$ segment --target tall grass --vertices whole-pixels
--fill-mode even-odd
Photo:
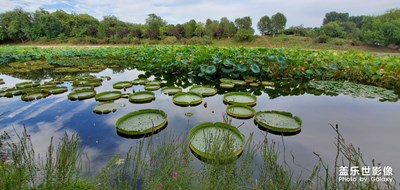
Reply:
[[[8,138],[1,138],[0,144],[4,151],[4,145],[10,149],[10,162],[0,161],[0,189],[157,189],[234,189],[325,189],[396,189],[396,182],[388,183],[382,183],[371,181],[364,183],[339,182],[337,178],[337,168],[344,165],[353,166],[368,166],[363,159],[360,150],[352,145],[347,143],[339,132],[339,128],[331,126],[337,134],[335,143],[337,152],[334,163],[328,164],[316,153],[315,154],[320,160],[311,171],[307,171],[307,177],[298,177],[293,173],[294,166],[287,163],[285,158],[282,164],[279,160],[282,155],[281,146],[285,155],[285,145],[282,136],[282,142],[278,143],[269,139],[267,134],[262,142],[255,142],[252,134],[248,137],[243,154],[237,159],[225,159],[234,152],[232,138],[223,134],[218,135],[218,138],[212,137],[208,140],[212,141],[207,149],[208,153],[219,155],[213,159],[203,162],[195,161],[190,151],[188,139],[169,134],[163,135],[158,134],[140,140],[122,157],[116,156],[104,167],[94,179],[90,180],[83,178],[81,174],[82,167],[80,163],[81,155],[78,136],[65,134],[56,148],[51,140],[46,157],[38,159],[25,130],[22,135],[17,135],[18,142],[13,142]],[[375,165],[373,160],[370,166]],[[225,122],[229,122],[228,118]]]

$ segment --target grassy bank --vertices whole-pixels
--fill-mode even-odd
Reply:
[[[83,158],[77,135],[63,137],[60,144],[56,146],[51,143],[45,157],[39,158],[32,147],[29,136],[25,133],[16,136],[16,142],[12,142],[10,137],[6,133],[2,141],[2,152],[9,150],[8,158],[0,160],[0,189],[208,189],[356,189],[395,189],[397,182],[385,183],[370,180],[364,183],[356,182],[339,182],[337,168],[342,165],[357,166],[371,166],[375,163],[367,164],[362,158],[361,151],[345,141],[339,132],[338,126],[332,127],[337,134],[335,142],[337,154],[334,163],[326,163],[315,153],[319,161],[312,170],[305,170],[301,172],[305,175],[299,177],[294,175],[294,168],[285,159],[282,164],[279,160],[285,150],[283,138],[281,142],[270,141],[267,133],[263,142],[255,143],[250,135],[246,143],[245,151],[239,159],[228,162],[216,159],[203,162],[200,167],[195,165],[188,144],[188,139],[166,134],[157,137],[159,142],[155,143],[154,136],[140,140],[122,157],[116,156],[95,176],[83,176],[80,162]],[[232,144],[221,139],[208,151],[222,156],[231,154],[229,147],[221,150],[220,145],[226,146]]]
[[[86,39],[72,38],[70,40],[62,41],[52,40],[40,42],[32,42],[9,44],[2,44],[5,45],[38,46],[50,46],[54,47],[61,46],[126,46],[149,45],[165,44],[166,45],[207,45],[223,47],[255,47],[278,48],[284,47],[286,48],[309,49],[336,50],[343,50],[362,51],[384,53],[400,54],[400,50],[396,50],[383,46],[378,46],[370,45],[360,42],[356,42],[349,40],[338,38],[331,38],[325,43],[318,43],[315,38],[291,35],[283,35],[271,36],[257,36],[250,42],[245,41],[243,42],[239,42],[232,38],[214,39],[199,38],[187,39],[172,39],[168,37],[160,40],[142,39],[138,39],[128,43],[121,44],[117,44],[86,41]]]

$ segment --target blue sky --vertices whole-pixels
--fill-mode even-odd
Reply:
[[[400,8],[400,0],[334,0],[330,1],[324,0],[249,0],[245,1],[235,0],[216,0],[212,1],[206,0],[201,0],[197,1],[193,0],[74,0],[70,1],[64,0],[0,0],[0,12],[4,12],[20,7],[28,11],[33,11],[42,8],[51,11],[62,9],[67,12],[82,13],[87,13],[101,20],[104,16],[113,15],[124,21],[134,23],[144,23],[146,16],[150,13],[155,13],[171,24],[183,23],[192,19],[203,22],[208,18],[219,20],[222,16],[232,20],[239,17],[250,16],[253,20],[254,27],[259,19],[265,15],[271,16],[277,12],[283,13],[288,18],[287,27],[292,26],[297,26],[302,24],[307,27],[317,27],[321,25],[325,14],[330,11],[347,12],[351,15],[379,15],[390,9],[396,8]]]

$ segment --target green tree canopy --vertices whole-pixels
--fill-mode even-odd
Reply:
[[[284,31],[284,28],[285,30],[287,20],[284,14],[277,12],[279,13],[277,13],[271,17],[271,32],[273,35],[278,34]]]
[[[325,25],[331,22],[335,22],[336,21],[341,22],[345,22],[349,20],[349,13],[341,13],[334,11],[330,12],[329,12],[325,14],[325,18],[323,20],[323,25]]]
[[[258,23],[257,24],[258,29],[262,35],[266,35],[271,33],[271,18],[270,20],[269,16],[265,15],[266,16],[261,17]]]

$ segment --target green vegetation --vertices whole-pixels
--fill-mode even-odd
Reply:
[[[179,24],[169,24],[159,16],[153,13],[147,15],[145,24],[123,22],[114,16],[106,16],[100,21],[88,14],[70,14],[60,10],[51,13],[43,9],[39,9],[34,12],[27,12],[20,8],[0,14],[0,43],[22,43],[26,42],[44,44],[130,44],[138,45],[143,44],[209,44],[216,43],[220,40],[228,40],[239,44],[257,39],[252,24],[252,18],[247,16],[231,21],[223,16],[219,21],[208,19],[204,22],[192,20]],[[278,12],[270,17],[265,15],[256,23],[261,35],[266,35],[274,37],[281,34],[300,36],[310,38],[315,47],[319,47],[318,43],[331,43],[337,46],[348,44],[352,46],[366,45],[372,48],[378,46],[398,50],[400,45],[400,27],[399,23],[400,9],[392,9],[381,15],[375,16],[350,16],[349,13],[331,12],[326,13],[325,18],[321,18],[322,27],[306,28],[301,25],[286,28],[287,19],[283,14]]]
[[[0,151],[10,150],[8,155],[0,160],[0,189],[7,189],[154,189],[301,189],[364,189],[368,190],[377,189],[396,189],[396,182],[379,182],[372,180],[368,180],[364,183],[354,182],[338,182],[337,177],[338,162],[340,159],[343,165],[358,166],[368,166],[363,159],[361,151],[351,144],[346,143],[337,126],[333,128],[337,135],[335,144],[337,149],[337,155],[334,163],[326,164],[316,152],[318,162],[311,171],[305,170],[301,177],[295,177],[293,173],[296,165],[289,166],[289,160],[278,161],[285,152],[284,142],[278,143],[265,136],[265,140],[259,143],[254,142],[251,135],[247,138],[243,153],[239,159],[234,159],[230,162],[221,162],[221,160],[211,160],[197,167],[193,164],[193,157],[190,156],[189,139],[169,135],[159,136],[159,143],[155,143],[152,137],[139,140],[136,145],[125,155],[116,155],[99,173],[89,178],[83,177],[81,163],[82,155],[79,146],[79,139],[77,135],[64,135],[59,145],[55,147],[52,140],[45,157],[38,158],[28,136],[25,131],[22,135],[16,134],[17,142],[12,141],[10,135],[2,134],[0,140]],[[221,149],[221,145],[232,146],[230,138],[221,138],[210,146],[208,151],[222,156],[231,155],[233,149],[229,148]],[[258,165],[253,161],[259,159]],[[283,144],[283,151],[279,148]]]
[[[0,64],[6,64],[11,62],[20,61],[42,60],[51,63],[62,57],[81,57],[81,59],[90,58],[103,58],[119,60],[131,68],[142,70],[157,76],[164,76],[168,78],[213,81],[219,78],[228,78],[236,80],[243,80],[249,76],[260,81],[278,81],[290,79],[300,81],[306,81],[314,79],[321,80],[348,81],[392,89],[400,89],[400,58],[395,56],[379,56],[367,53],[343,51],[344,52],[289,49],[241,48],[223,48],[203,46],[148,46],[126,47],[86,48],[58,48],[44,49],[29,47],[2,46],[0,53]],[[85,77],[74,81],[73,86],[101,86],[102,78]],[[131,82],[135,84],[145,84],[148,80],[141,78]],[[8,67],[0,67],[0,73],[4,69]]]

